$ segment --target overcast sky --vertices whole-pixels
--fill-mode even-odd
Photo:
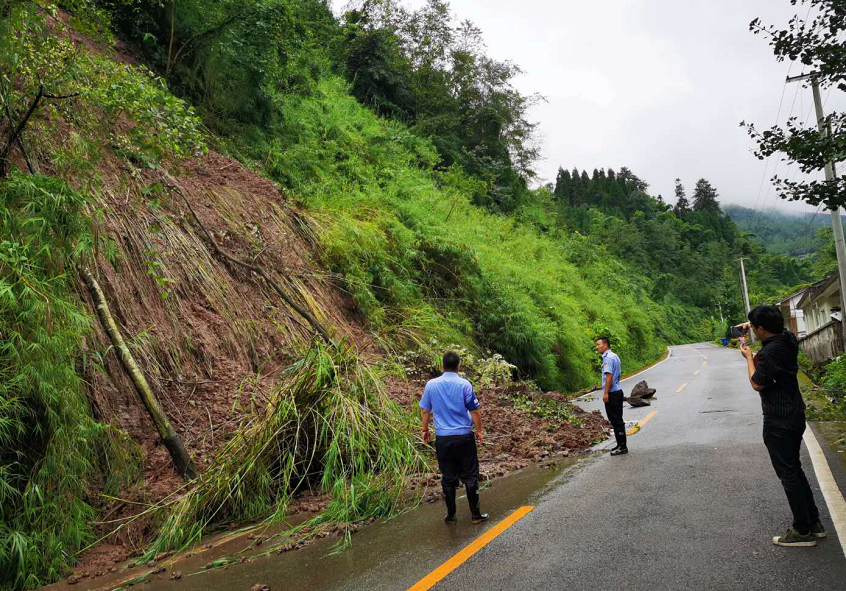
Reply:
[[[812,207],[780,201],[768,181],[774,172],[792,174],[784,162],[758,161],[750,152],[753,142],[738,124],[742,119],[766,128],[774,124],[783,97],[779,122],[783,123],[791,113],[805,120],[813,107],[811,91],[798,84],[784,85],[785,76],[800,74],[802,64],[777,63],[765,38],[748,32],[749,21],[758,16],[766,23],[783,25],[799,10],[804,18],[808,8],[792,7],[789,0],[712,0],[706,3],[674,0],[603,0],[592,2],[565,0],[451,0],[453,11],[459,19],[470,19],[482,29],[491,57],[516,61],[526,72],[515,83],[524,94],[542,93],[548,101],[533,109],[531,118],[539,123],[544,160],[537,167],[542,179],[554,181],[558,167],[586,169],[628,166],[669,202],[674,202],[674,178],[680,177],[690,197],[696,180],[704,176],[717,188],[723,203],[736,203],[760,209],[776,206],[782,211],[815,211]],[[827,98],[827,110],[846,106],[841,92],[834,90]],[[406,0],[405,5],[418,8],[424,0]],[[334,0],[336,10],[347,3],[343,0]]]

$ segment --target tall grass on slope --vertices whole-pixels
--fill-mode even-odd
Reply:
[[[474,342],[478,348],[495,350],[519,368],[522,377],[537,379],[544,389],[576,390],[595,381],[597,372],[594,338],[609,333],[629,370],[655,359],[667,343],[696,340],[701,312],[652,298],[654,283],[584,236],[557,231],[549,219],[524,222],[517,217],[496,215],[474,205],[474,195],[487,192],[487,184],[455,167],[441,171],[433,144],[399,123],[380,119],[350,96],[345,82],[328,77],[308,96],[279,96],[280,124],[244,134],[253,143],[241,145],[265,171],[303,201],[317,223],[323,262],[341,281],[372,330],[384,341],[400,340],[396,347],[415,346],[407,341]],[[267,140],[262,144],[255,141],[262,133]]]
[[[91,538],[90,522],[95,512],[86,501],[92,483],[104,484],[113,494],[127,481],[132,463],[121,451],[123,437],[113,429],[94,420],[76,365],[83,336],[90,330],[89,319],[74,294],[69,274],[76,259],[91,249],[94,240],[85,211],[88,199],[55,178],[14,174],[0,185],[0,589],[32,589],[61,578],[83,544]]]
[[[199,541],[212,524],[229,521],[244,522],[259,520],[283,521],[293,493],[306,487],[331,492],[332,500],[326,511],[326,518],[347,523],[392,513],[400,507],[407,478],[425,469],[426,462],[415,439],[410,416],[387,398],[371,368],[360,361],[353,350],[344,344],[334,347],[315,342],[289,371],[272,394],[266,406],[243,425],[210,466],[172,507],[159,536],[147,553],[151,556],[160,551],[183,548]]]

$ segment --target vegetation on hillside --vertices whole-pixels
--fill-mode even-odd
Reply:
[[[147,171],[178,171],[188,157],[204,155],[208,143],[238,158],[280,185],[303,208],[302,232],[315,232],[324,279],[348,292],[357,314],[391,359],[403,354],[430,356],[452,342],[474,353],[492,350],[515,377],[536,380],[542,388],[571,391],[597,382],[594,338],[608,334],[628,371],[656,358],[667,344],[712,338],[741,313],[734,258],[747,256],[751,297],[762,300],[810,278],[807,267],[747,239],[721,210],[716,189],[702,178],[688,204],[673,209],[648,194],[648,184],[629,170],[561,171],[553,187],[530,188],[537,152],[528,110],[541,97],[523,96],[512,84],[520,68],[488,57],[478,28],[455,21],[446,1],[431,0],[414,12],[387,1],[366,0],[338,20],[321,0],[133,1],[65,0],[57,6],[23,0],[0,1],[0,300],[0,586],[25,590],[59,578],[89,540],[95,488],[108,491],[132,478],[137,452],[120,432],[99,421],[84,379],[107,354],[85,340],[92,322],[77,291],[76,264],[103,249],[137,267],[164,301],[177,279],[143,239],[120,250],[99,233],[98,210],[114,176],[139,220],[154,220],[138,232],[184,237],[192,220],[169,199],[171,187],[143,182]],[[322,489],[334,497],[325,519],[347,521],[388,514],[398,508],[404,479],[426,464],[407,416],[382,394],[380,379],[396,363],[373,368],[343,341],[319,345],[301,338],[290,350],[299,358],[261,398],[253,399],[232,439],[180,499],[150,505],[163,526],[153,549],[177,548],[196,541],[216,522],[282,518],[290,497],[302,484]],[[197,282],[222,301],[206,259],[196,258]],[[234,324],[251,348],[263,336],[251,320]],[[147,65],[126,63],[113,53],[119,38]],[[247,240],[251,228],[233,221],[222,235]],[[207,196],[218,209],[235,208],[237,196]],[[80,31],[99,44],[94,49],[73,40]],[[174,246],[186,258],[198,242]],[[308,288],[296,296],[311,307]]]
[[[764,211],[760,211],[738,205],[730,204],[723,207],[725,212],[738,227],[742,231],[751,235],[750,239],[758,238],[769,252],[791,256],[803,259],[817,252],[821,245],[818,236],[819,230],[831,226],[830,215],[826,212],[797,214],[778,211],[774,208]]]

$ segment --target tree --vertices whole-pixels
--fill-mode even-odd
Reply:
[[[689,202],[686,197],[685,190],[679,178],[675,179],[675,191],[676,203],[674,210],[677,216],[682,217],[690,213],[691,209],[690,208]]]
[[[569,194],[570,172],[560,167],[559,167],[553,192],[553,199],[556,201],[569,204]]]
[[[638,177],[627,167],[622,167],[617,175],[617,179],[622,181],[634,188],[635,191],[645,193],[650,185]]]
[[[693,199],[693,210],[699,212],[704,212],[721,213],[720,207],[717,199],[718,195],[716,189],[706,179],[702,178],[697,181],[694,192]]]
[[[354,11],[346,14],[346,71],[352,82],[352,94],[361,102],[370,106],[380,115],[411,122],[415,116],[414,98],[411,88],[411,77],[412,73],[410,65],[401,54],[397,37],[387,28],[368,30],[360,26],[361,13]]]
[[[767,35],[777,61],[788,59],[801,61],[804,71],[815,72],[816,80],[822,89],[833,86],[846,91],[846,46],[837,38],[846,28],[846,15],[842,0],[791,0],[791,5],[807,4],[816,9],[816,16],[808,22],[797,14],[790,20],[786,29],[762,25],[759,18],[750,22],[750,32]],[[740,123],[757,143],[756,156],[760,159],[779,153],[798,166],[804,174],[813,174],[823,170],[829,161],[840,161],[846,153],[846,113],[832,112],[826,118],[824,125],[829,131],[827,138],[812,124],[799,123],[798,118],[791,118],[784,127],[775,126],[762,132],[752,124]],[[775,176],[773,180],[779,196],[787,200],[801,200],[813,205],[824,203],[829,209],[846,204],[846,178],[838,176],[830,180],[792,181]]]

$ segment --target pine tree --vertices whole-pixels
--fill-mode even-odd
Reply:
[[[702,178],[697,181],[694,193],[693,210],[699,212],[703,212],[722,213],[717,199],[718,195],[716,189],[706,179]]]
[[[569,186],[571,177],[569,171],[562,169],[564,168],[559,167],[553,192],[553,199],[558,202],[565,203],[569,203]]]
[[[691,210],[689,202],[686,197],[685,190],[679,178],[675,179],[675,191],[676,203],[674,210],[677,216],[682,217],[690,213]]]
[[[633,190],[637,192],[645,193],[648,188],[649,184],[638,177],[627,167],[622,167],[617,175],[617,179],[623,181],[627,184],[629,189],[627,193]]]

